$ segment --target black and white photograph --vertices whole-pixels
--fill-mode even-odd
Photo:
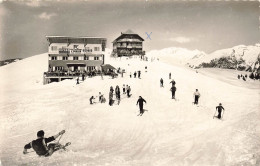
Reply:
[[[255,0],[0,0],[0,166],[260,166],[260,31],[259,1]]]

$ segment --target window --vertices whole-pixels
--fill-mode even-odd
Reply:
[[[99,57],[94,57],[94,60],[99,60]]]
[[[89,58],[90,57],[86,56],[85,55],[84,60],[89,60]]]
[[[73,60],[78,60],[78,57],[76,55],[74,58],[73,56]]]
[[[57,57],[56,56],[52,56],[51,59],[52,60],[57,60]]]
[[[68,60],[68,57],[67,56],[63,56],[63,60]]]
[[[51,46],[51,50],[53,51],[57,51],[57,46]]]
[[[95,66],[87,66],[87,71],[91,71],[95,70]]]
[[[55,71],[62,71],[64,69],[63,66],[55,66]]]
[[[98,47],[94,47],[94,51],[100,51],[100,48]]]

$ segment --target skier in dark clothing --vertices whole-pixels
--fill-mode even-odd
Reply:
[[[223,108],[221,103],[220,102],[219,106],[216,107],[216,110],[218,110],[218,114],[217,118],[220,119],[221,119],[221,115],[222,109],[224,113],[224,106]]]
[[[109,94],[109,105],[112,106],[113,104],[113,91],[110,91]]]
[[[38,138],[29,143],[24,146],[24,150],[23,153],[25,154],[29,153],[27,151],[27,149],[33,148],[34,151],[40,156],[44,156],[46,157],[52,155],[54,151],[56,151],[60,149],[61,147],[61,145],[56,143],[52,143],[48,145],[46,144],[53,141],[61,135],[65,133],[65,130],[63,130],[56,135],[53,136],[48,138],[44,138],[44,132],[45,131],[41,130],[37,132],[37,136]]]
[[[138,71],[138,77],[139,79],[141,75],[141,71]]]
[[[136,78],[137,73],[135,71],[134,74],[134,78]]]
[[[169,79],[171,79],[171,73],[169,73]]]
[[[85,74],[83,72],[82,77],[82,81],[86,80],[85,79]]]
[[[161,77],[160,82],[160,87],[164,87],[163,84],[163,79]]]
[[[75,84],[79,84],[79,76],[76,81],[78,82]]]
[[[240,75],[238,75],[238,79],[240,79]]]
[[[118,106],[120,102],[120,89],[118,85],[117,85],[115,89],[115,91],[116,97],[118,101]]]
[[[144,101],[146,104],[146,102],[140,95],[136,105],[138,105],[139,102],[139,104],[140,114],[139,114],[141,117],[144,112],[143,105]]]
[[[91,96],[90,100],[90,104],[91,104],[95,103],[92,101],[95,99],[94,96]]]
[[[177,90],[175,86],[172,86],[170,90],[172,93],[172,99],[175,99],[175,94],[176,90]]]
[[[127,96],[128,98],[132,95],[130,95],[131,90],[130,86],[127,86]]]
[[[127,93],[126,92],[125,90],[126,90],[124,83],[123,86],[123,94]]]

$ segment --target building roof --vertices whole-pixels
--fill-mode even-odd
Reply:
[[[103,70],[112,69],[112,70],[116,69],[116,68],[109,64],[103,64],[105,65],[101,65],[101,66]]]
[[[105,39],[107,38],[99,37],[95,37],[87,36],[83,37],[85,36],[78,37],[64,36],[46,36],[47,39],[50,38],[65,39],[80,39],[78,38],[83,39]]]
[[[112,43],[116,42],[116,41],[124,36],[128,35],[132,35],[136,36],[142,40],[143,42],[144,40],[144,39],[138,35],[138,34],[134,32],[130,29],[129,29],[125,32],[121,32],[121,35],[115,39]]]

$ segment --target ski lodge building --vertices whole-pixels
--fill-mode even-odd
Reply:
[[[121,35],[115,39],[112,43],[113,43],[113,47],[112,56],[117,57],[127,56],[129,57],[135,55],[139,55],[141,58],[144,57],[145,53],[145,51],[143,51],[143,43],[144,39],[137,34],[130,30],[127,30],[127,31],[123,33],[121,31]]]
[[[106,46],[107,39],[99,37],[79,37],[57,36],[46,36],[47,40],[49,44],[48,51],[48,72],[45,73],[44,80],[44,84],[54,81],[60,81],[67,78],[72,78],[78,74],[83,73],[95,71],[100,71],[105,59],[104,57],[104,53]]]

